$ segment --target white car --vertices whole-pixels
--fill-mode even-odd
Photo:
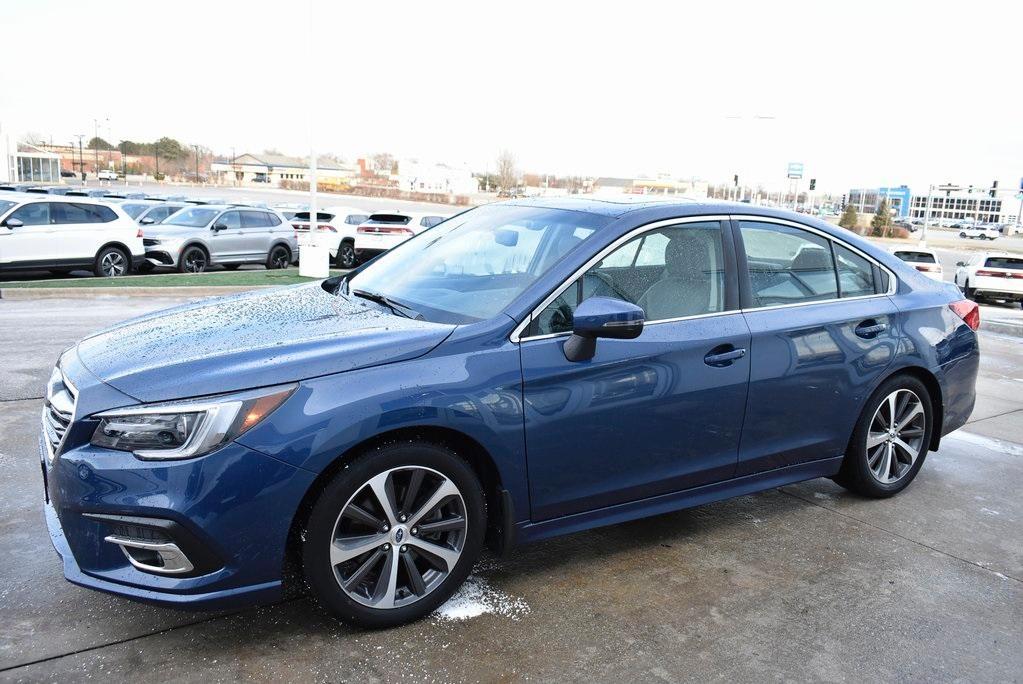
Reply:
[[[100,180],[116,181],[118,177],[116,171],[106,169],[102,170],[99,170],[96,177]]]
[[[361,263],[367,261],[447,219],[449,215],[400,212],[374,213],[357,228],[354,247],[356,262]]]
[[[960,238],[979,239],[993,240],[1001,236],[1000,230],[988,225],[977,225],[975,226],[965,226],[960,228],[958,234]]]
[[[369,219],[370,212],[354,208],[353,207],[328,207],[317,211],[317,230],[321,240],[325,240],[330,252],[331,261],[339,268],[346,269],[352,268],[356,266],[355,246],[356,230],[358,226]],[[309,232],[311,211],[299,211],[290,219],[298,237]]]
[[[77,268],[87,268],[99,276],[114,277],[128,274],[145,260],[142,229],[118,205],[82,198],[41,195],[5,196],[0,199],[0,270],[48,270],[63,274]]]
[[[939,281],[943,280],[943,269],[938,258],[936,253],[930,249],[919,247],[893,247],[890,250],[893,255],[905,262],[928,277]]]
[[[972,300],[983,299],[993,299],[1023,303],[1023,255],[1000,252],[978,252],[967,262],[958,262],[954,281],[963,291],[966,297]]]

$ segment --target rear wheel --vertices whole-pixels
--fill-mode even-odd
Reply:
[[[183,273],[200,273],[205,271],[209,264],[209,257],[203,248],[194,245],[187,247],[181,255],[178,266],[178,270]]]
[[[337,267],[341,269],[350,269],[356,267],[356,259],[353,242],[345,241],[339,245],[336,261]]]
[[[962,238],[966,238],[968,237],[966,233],[961,231],[959,234],[959,237]]]
[[[274,245],[268,254],[266,265],[266,269],[287,269],[291,262],[291,254],[289,249],[282,245]]]
[[[94,267],[94,272],[97,277],[117,277],[129,274],[131,269],[131,261],[129,255],[122,249],[115,247],[106,247],[97,254]]]
[[[479,482],[469,465],[450,450],[424,441],[387,445],[355,459],[326,487],[311,511],[303,541],[303,571],[317,599],[345,622],[367,627],[385,627],[405,623],[427,615],[448,599],[467,577],[482,548],[486,519],[485,499]]]
[[[931,398],[924,384],[912,376],[895,376],[884,383],[872,395],[860,417],[849,444],[840,472],[835,481],[848,489],[867,497],[882,498],[894,495],[909,485],[921,468],[929,448],[933,426]]]
[[[968,299],[972,301],[977,301],[976,291],[970,287],[969,282],[970,281],[966,281],[963,290],[964,296]]]

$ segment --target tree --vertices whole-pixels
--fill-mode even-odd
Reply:
[[[847,204],[838,223],[839,226],[850,230],[855,230],[857,226],[858,216],[855,207],[851,204]]]
[[[108,151],[114,149],[114,148],[111,144],[100,137],[92,137],[89,141],[86,147],[91,150],[95,149]]]
[[[883,198],[871,222],[871,226],[873,230],[873,235],[879,237],[889,237],[893,227],[891,212],[887,198]]]
[[[509,190],[518,186],[518,175],[515,166],[515,159],[509,150],[502,150],[497,159],[497,174],[499,187],[504,190]]]
[[[392,155],[388,153],[378,153],[371,156],[374,169],[379,173],[388,174],[393,174],[397,173],[397,165],[396,161]]]

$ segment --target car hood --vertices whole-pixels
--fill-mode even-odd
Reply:
[[[170,400],[272,385],[414,358],[426,354],[448,336],[456,326],[412,320],[394,315],[386,309],[360,299],[348,300],[324,291],[317,282],[270,291],[259,291],[201,301],[133,319],[84,339],[76,348],[81,363],[98,378],[124,393],[145,402]]]

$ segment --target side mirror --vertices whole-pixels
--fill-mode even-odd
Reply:
[[[19,228],[24,225],[22,221],[18,219],[14,218],[9,218],[2,223],[9,229]]]
[[[145,217],[141,219],[140,223],[143,225],[151,225],[155,223],[154,219],[150,217]]]
[[[619,299],[603,297],[592,297],[579,304],[573,316],[573,335],[564,343],[564,354],[569,361],[583,361],[591,359],[595,354],[596,338],[625,339],[634,339],[640,335],[644,327],[645,315],[642,308]]]
[[[223,223],[218,222],[213,225],[212,228],[213,231],[219,231],[227,229],[227,225]]]
[[[963,261],[959,261],[955,263],[957,267],[963,267],[967,266],[967,263]]]

